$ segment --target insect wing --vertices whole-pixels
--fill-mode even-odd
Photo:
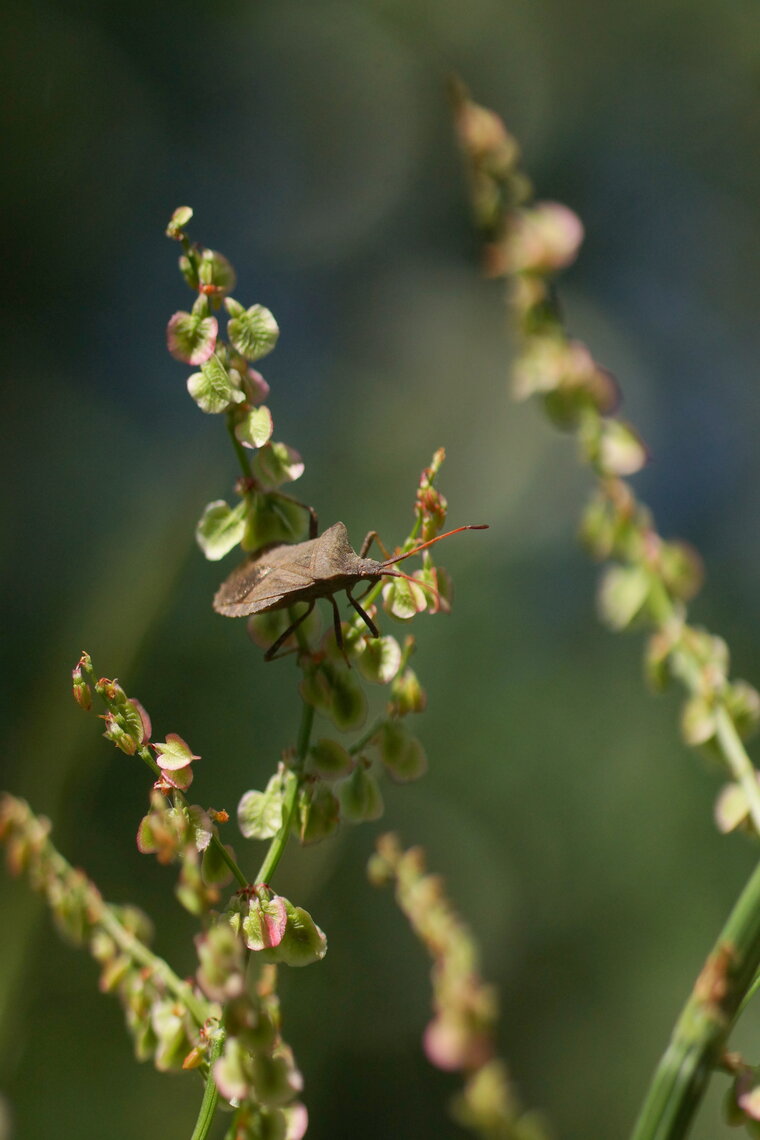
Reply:
[[[340,575],[350,574],[354,572],[359,558],[349,543],[346,527],[341,521],[330,526],[315,542],[311,562],[311,571],[315,580],[325,582]]]
[[[300,547],[310,547],[314,544],[310,541],[293,546],[283,545],[249,559],[234,570],[218,590],[213,601],[215,611],[225,616],[240,617],[285,607],[293,593],[307,587],[314,582],[309,569],[311,551],[302,551]]]

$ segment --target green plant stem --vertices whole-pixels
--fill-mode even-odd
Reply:
[[[290,835],[291,825],[300,786],[300,775],[308,752],[315,711],[313,706],[304,701],[302,706],[301,719],[297,740],[295,761],[291,770],[282,808],[282,824],[271,842],[268,850],[255,879],[257,883],[269,883],[286,848]]]
[[[112,907],[104,901],[93,884],[88,883],[88,906],[93,922],[107,932],[122,952],[135,962],[144,967],[154,976],[160,979],[167,991],[183,1003],[200,1027],[211,1017],[211,1007],[194,993],[190,985],[177,976],[165,960],[152,952],[141,939],[126,929]],[[46,858],[60,881],[64,882],[74,874],[74,869],[48,839],[46,843]]]
[[[718,701],[715,712],[717,742],[729,771],[736,782],[742,787],[755,830],[760,836],[760,786],[758,782],[757,773],[739,735],[731,716],[724,704]],[[654,576],[650,600],[654,610],[654,616],[659,628],[666,629],[669,623],[677,619],[676,609],[661,580]],[[693,662],[686,654],[676,652],[673,659],[680,678],[687,690],[696,693],[700,691],[700,675]]]
[[[214,1063],[221,1054],[225,1037],[224,1030],[219,1030],[214,1035],[210,1052],[208,1072],[203,1096],[194,1130],[192,1134],[191,1140],[206,1140],[212,1124],[218,1101],[218,1090],[213,1073]]]
[[[233,875],[240,887],[245,887],[249,884],[245,875],[218,836],[214,834],[211,840],[211,845],[218,853]]]
[[[127,931],[107,904],[103,904],[103,909],[97,919],[98,923],[113,939],[120,949],[134,961],[143,966],[162,981],[167,990],[186,1007],[199,1026],[203,1025],[208,1019],[211,1013],[210,1007],[195,995],[191,987],[174,973],[165,960],[156,955],[138,938]]]
[[[386,717],[380,715],[373,723],[367,731],[356,741],[348,748],[349,754],[353,756],[359,753],[373,738],[386,722]]]
[[[297,740],[296,753],[296,761],[294,766],[294,770],[300,773],[302,771],[305,760],[308,753],[311,734],[315,713],[314,706],[304,701],[302,710],[301,721]]]
[[[758,784],[757,773],[745,749],[731,716],[723,704],[719,704],[716,710],[716,726],[717,740],[726,759],[732,774],[742,787],[756,832],[760,835],[760,785]]]
[[[653,1077],[632,1134],[632,1140],[679,1140],[687,1135],[693,1117],[699,1105],[712,1069],[719,1065],[728,1034],[739,1013],[746,992],[752,984],[760,963],[760,864],[758,864],[736,903],[714,947],[674,1028],[670,1042]]]
[[[235,426],[231,415],[227,414],[227,427],[234,450],[244,478],[251,479],[251,472],[249,460],[245,450],[235,435]]]

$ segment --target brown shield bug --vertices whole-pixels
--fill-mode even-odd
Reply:
[[[358,555],[351,547],[344,524],[338,521],[317,537],[295,544],[278,544],[252,556],[234,570],[217,591],[212,604],[217,613],[231,617],[241,617],[289,608],[297,603],[308,603],[308,609],[294,621],[266,652],[265,660],[272,660],[280,647],[312,611],[318,598],[328,598],[332,606],[336,641],[343,648],[340,618],[334,594],[345,589],[349,603],[362,618],[373,637],[380,637],[376,625],[350,592],[361,582],[376,583],[383,577],[404,578],[432,591],[432,586],[391,568],[396,563],[459,531],[474,529],[488,529],[486,524],[459,527],[420,544],[410,550],[380,562],[365,556],[376,534],[368,533]]]

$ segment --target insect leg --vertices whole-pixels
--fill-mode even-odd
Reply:
[[[274,660],[278,650],[288,638],[305,620],[311,613],[316,603],[316,599],[312,599],[307,609],[283,632],[266,652],[264,656],[264,661],[269,661]]]
[[[351,669],[351,663],[346,652],[343,639],[340,615],[334,595],[329,595],[329,599],[333,609],[333,615],[334,631],[337,645],[341,652],[347,666]]]
[[[309,538],[312,539],[316,538],[318,534],[318,520],[316,512],[313,507],[279,490],[266,492],[270,495],[278,497],[299,506],[309,513],[310,518],[309,525]]]
[[[366,535],[359,552],[359,557],[365,558],[373,541],[376,541],[386,560],[389,556],[389,552],[378,536],[377,532],[373,530]]]
[[[349,602],[364,621],[374,638],[379,638],[380,634],[375,624],[356,599],[353,598],[349,590],[345,590]]]
[[[333,610],[333,622],[336,641],[338,647],[345,655],[340,614],[333,594],[328,596]]]

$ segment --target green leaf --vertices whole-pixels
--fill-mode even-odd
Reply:
[[[238,808],[238,823],[243,837],[251,839],[265,839],[274,837],[282,825],[282,812],[286,783],[280,773],[276,773],[270,779],[264,792],[253,790],[246,792],[241,799]]]
[[[145,738],[145,723],[140,709],[137,704],[131,701],[127,701],[120,710],[119,715],[124,730],[138,745],[142,744]]]
[[[275,319],[271,312],[261,305],[255,305],[240,313],[239,306],[236,301],[232,307],[227,299],[227,310],[235,313],[229,321],[227,330],[230,341],[237,350],[250,361],[258,360],[269,353],[275,347],[279,334],[279,329]]]
[[[284,899],[287,912],[287,923],[282,941],[275,949],[262,951],[262,957],[268,960],[280,962],[293,967],[306,966],[324,958],[327,950],[327,941],[325,935],[305,909],[291,905],[288,899]]]
[[[427,601],[424,590],[405,579],[395,579],[383,586],[382,594],[384,610],[399,621],[407,621],[426,609]]]
[[[233,266],[223,254],[205,247],[200,254],[198,272],[200,285],[211,286],[216,296],[221,296],[227,294],[236,286],[236,274]]]
[[[288,445],[278,442],[269,442],[258,451],[253,461],[253,474],[266,489],[274,489],[285,483],[297,480],[303,473],[305,466],[299,453]]]
[[[684,741],[691,746],[703,745],[714,737],[716,729],[715,707],[702,696],[692,696],[683,704],[681,718],[681,730]]]
[[[221,1094],[228,1099],[242,1100],[249,1091],[251,1079],[252,1059],[249,1053],[240,1043],[236,1037],[228,1036],[225,1042],[223,1054],[216,1062],[213,1069],[214,1079]]]
[[[407,667],[402,674],[397,675],[393,680],[391,686],[391,711],[397,716],[404,716],[410,713],[419,713],[425,710],[427,701],[426,695],[415,673],[411,668]]]
[[[257,1102],[271,1110],[286,1105],[303,1086],[303,1080],[295,1065],[289,1049],[281,1047],[276,1053],[257,1051],[253,1056],[252,1074],[253,1094]],[[264,1140],[287,1140],[285,1119],[278,1114],[280,1118],[277,1122],[270,1116],[263,1130],[256,1135]]]
[[[636,473],[646,464],[648,457],[646,446],[633,428],[624,422],[615,419],[603,420],[598,445],[598,466],[605,475],[627,476]]]
[[[297,816],[294,822],[297,834],[302,844],[307,845],[319,842],[334,832],[340,822],[340,807],[337,799],[325,782],[319,781],[303,791],[299,798]]]
[[[651,589],[651,579],[648,571],[642,566],[622,566],[614,565],[607,568],[600,582],[598,598],[598,607],[601,619],[613,630],[620,631],[626,628],[639,615],[646,603]]]
[[[322,738],[313,745],[310,751],[310,766],[325,779],[332,779],[345,775],[353,769],[353,761],[349,753],[339,742],[329,738]]]
[[[149,813],[142,818],[138,828],[137,837],[137,847],[141,854],[153,854],[157,849],[157,845],[152,825],[153,823],[153,815]]]
[[[307,533],[308,519],[307,512],[297,504],[277,495],[256,494],[249,497],[245,531],[241,543],[243,550],[250,552],[257,550],[263,546],[279,543],[294,543],[300,541]]]
[[[363,822],[377,819],[382,816],[384,809],[383,799],[377,781],[361,762],[349,777],[338,785],[337,789],[343,818],[350,822]]]
[[[218,500],[208,503],[196,527],[195,535],[197,543],[208,560],[217,561],[222,558],[242,540],[246,529],[246,513],[248,509],[248,504],[244,498],[233,509],[223,500]]]
[[[177,360],[194,365],[200,365],[209,360],[214,351],[218,333],[218,323],[216,317],[179,311],[173,315],[167,324],[167,346],[170,353]]]
[[[760,717],[760,696],[755,688],[744,680],[736,680],[729,685],[724,694],[724,701],[726,709],[742,739],[746,739],[756,731]]]
[[[398,782],[409,782],[420,778],[427,770],[428,763],[425,752],[419,740],[409,732],[404,723],[398,720],[389,720],[384,723],[379,734],[380,757],[383,764],[393,779]]]
[[[274,896],[267,900],[255,898],[251,900],[248,914],[242,921],[243,936],[249,949],[256,951],[275,948],[282,942],[288,919],[285,902],[280,896]]]
[[[232,879],[233,875],[217,846],[212,844],[203,851],[201,865],[201,873],[203,884],[217,886],[227,885]],[[233,854],[231,847],[224,845],[229,854]]]
[[[323,668],[316,667],[306,672],[299,686],[301,698],[321,712],[327,713],[331,707],[332,697],[331,683]]]
[[[202,410],[209,414],[216,414],[227,410],[232,404],[244,401],[244,394],[234,386],[231,377],[218,357],[214,355],[201,365],[201,371],[190,376],[187,382],[188,392]]]
[[[166,230],[166,235],[171,238],[176,240],[180,237],[181,232],[193,216],[193,209],[184,205],[175,209]]]
[[[749,806],[744,788],[739,783],[729,783],[723,787],[716,802],[715,809],[715,819],[718,829],[724,834],[734,831],[744,823],[749,817]]]
[[[394,679],[401,665],[402,655],[401,647],[393,636],[384,636],[379,638],[360,639],[357,644],[359,655],[357,661],[359,671],[369,681],[380,684],[388,684]]]
[[[324,665],[322,670],[327,674],[330,690],[330,701],[328,712],[336,727],[343,732],[359,728],[364,723],[367,713],[367,699],[364,689],[351,671],[344,667]]]
[[[185,1027],[182,1009],[174,999],[156,1002],[151,1009],[151,1024],[158,1041],[154,1061],[156,1067],[160,1072],[172,1069],[180,1069],[184,1058],[191,1046]]]
[[[199,760],[200,756],[193,754],[186,742],[177,734],[169,733],[165,742],[154,743],[153,747],[156,752],[156,762],[160,768],[172,771],[183,768],[195,760]]]
[[[273,430],[273,421],[271,413],[266,406],[262,405],[246,411],[235,427],[235,436],[245,448],[261,448],[270,440]]]
[[[198,805],[191,805],[187,810],[188,817],[192,831],[193,842],[198,852],[203,852],[209,848],[214,832],[214,827],[208,813]]]

